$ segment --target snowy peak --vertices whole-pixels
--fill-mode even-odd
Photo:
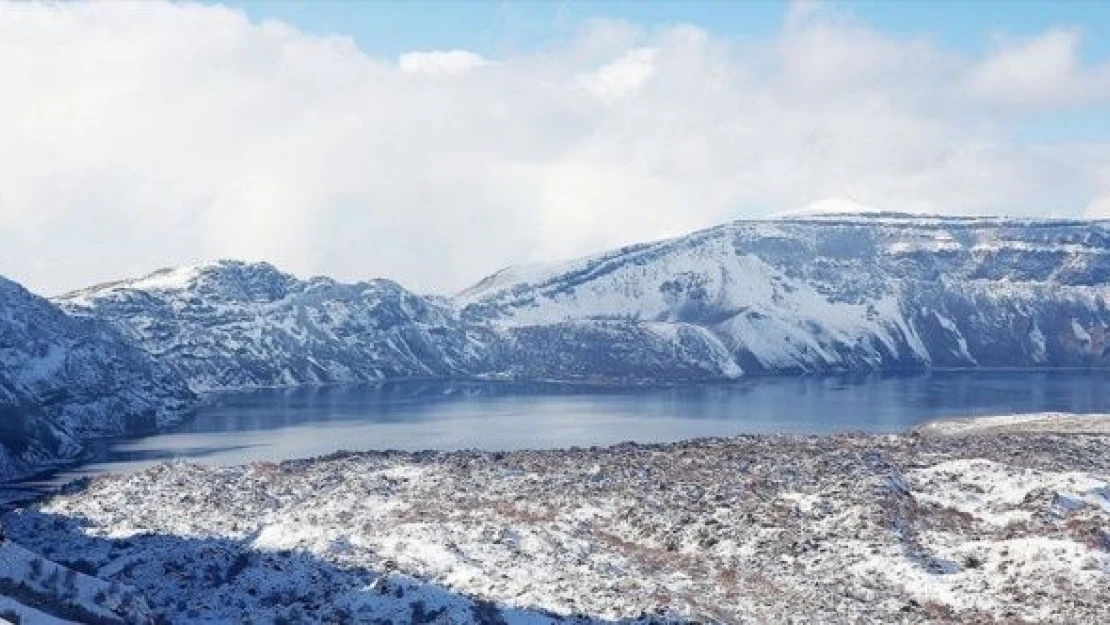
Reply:
[[[832,216],[867,215],[883,213],[880,209],[864,204],[849,196],[841,196],[817,200],[801,207],[777,213],[771,218],[786,218]]]
[[[190,285],[191,289],[202,296],[206,295],[231,302],[256,303],[264,303],[278,301],[287,296],[292,288],[299,286],[301,282],[289,274],[283,273],[268,263],[249,263],[234,261],[221,261],[213,265],[206,266],[196,270],[197,274]]]
[[[160,269],[140,278],[112,282],[94,286],[61,296],[56,300],[76,305],[88,304],[92,300],[106,298],[124,292],[146,292],[169,293],[190,291],[228,301],[251,302],[265,302],[274,301],[285,296],[289,287],[298,281],[293,276],[279,271],[273,265],[263,262],[252,263],[233,260],[220,260],[210,264]]]

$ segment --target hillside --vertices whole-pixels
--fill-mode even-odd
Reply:
[[[0,278],[0,479],[25,474],[51,462],[75,459],[83,452],[83,443],[90,438],[149,431],[175,423],[187,415],[194,397],[180,378],[167,370],[141,348],[119,334],[112,326],[94,319],[71,317],[42,297],[35,296],[13,282]]]
[[[157,358],[167,363],[197,390],[354,382],[413,377],[448,377],[486,368],[485,355],[448,305],[412,293],[386,279],[346,285],[322,276],[302,281],[265,263],[223,261],[209,265],[160,271],[141,279],[117,282],[72,293],[56,300],[72,315],[105,319]]]
[[[834,215],[737,222],[670,240],[634,246],[552,267],[516,272],[510,269],[467,290],[457,298],[464,320],[490,324],[517,338],[543,334],[550,352],[576,355],[561,362],[534,363],[549,375],[573,377],[589,370],[593,354],[579,348],[588,343],[598,355],[626,346],[619,333],[649,336],[674,347],[673,369],[679,368],[682,357],[697,353],[703,377],[731,377],[742,374],[837,370],[912,369],[930,367],[1069,367],[1106,366],[1110,354],[1107,280],[1110,276],[1110,228],[1103,222],[923,217],[881,213],[865,215]]]

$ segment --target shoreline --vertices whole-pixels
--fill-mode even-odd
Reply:
[[[598,445],[492,451],[465,448],[448,450],[427,449],[419,450],[386,449],[340,450],[326,454],[262,462],[276,463],[313,461],[346,454],[396,455],[469,453],[505,453],[522,452],[555,453],[583,450],[602,450],[630,445],[646,447],[728,440],[747,437],[825,438],[841,436],[929,436],[933,437],[1021,433],[1110,435],[1110,413],[1077,413],[1047,412],[1022,414],[935,418],[897,431],[876,433],[859,430],[848,430],[835,432],[793,433],[763,432],[738,434],[733,436],[690,437],[666,442],[639,442],[630,440]],[[40,485],[61,474],[98,461],[86,458],[62,462],[27,475],[0,482],[0,493],[31,493],[27,496],[0,497],[0,511],[32,505],[78,482],[116,473],[110,472],[95,475],[74,477],[71,481],[46,487]],[[108,443],[135,440],[133,436],[101,436],[94,440]],[[190,463],[190,457],[166,459],[157,464]],[[156,434],[172,433],[185,425],[178,424]],[[226,465],[234,468],[252,463]],[[260,390],[285,390],[276,388]]]

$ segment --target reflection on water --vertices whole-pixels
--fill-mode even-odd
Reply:
[[[84,475],[137,469],[172,457],[215,465],[316,456],[339,450],[400,449],[475,449],[498,450],[603,445],[625,441],[654,442],[745,433],[824,433],[850,431],[894,432],[932,418],[1045,411],[1110,412],[1110,395],[1104,391],[1110,372],[944,372],[907,376],[756,377],[732,383],[664,388],[591,387],[544,384],[460,382],[399,382],[371,386],[252,391],[214,396],[191,422],[173,432],[134,440],[100,442],[93,451],[96,462],[25,485],[38,490]]]

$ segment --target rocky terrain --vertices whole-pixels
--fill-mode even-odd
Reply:
[[[866,215],[797,216],[767,221],[740,221],[669,240],[638,245],[570,262],[502,270],[452,298],[421,296],[383,279],[346,285],[327,278],[297,279],[269,265],[225,261],[203,266],[163,270],[142,278],[92,287],[55,299],[70,314],[103,319],[171,367],[196,390],[357,382],[404,377],[474,377],[636,383],[669,383],[729,379],[748,374],[924,369],[936,367],[1093,367],[1110,365],[1110,309],[1107,305],[1110,274],[1110,226],[1107,222],[909,216],[878,212]]]
[[[1043,424],[1036,433],[1000,433],[981,420],[976,428],[895,436],[844,435],[828,437],[749,436],[658,445],[509,453],[362,453],[229,469],[169,463],[136,474],[100,477],[3,519],[9,537],[60,563],[141,592],[156,617],[173,622],[381,622],[385,623],[700,622],[998,622],[1093,623],[1110,621],[1110,435],[1058,433]]]
[[[112,326],[95,319],[70,317],[47,300],[32,294],[13,282],[0,278],[0,480],[24,474],[53,462],[71,460],[81,455],[83,442],[93,437],[152,431],[184,418],[195,398],[181,378],[157,362],[148,352],[119,334]]]

